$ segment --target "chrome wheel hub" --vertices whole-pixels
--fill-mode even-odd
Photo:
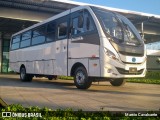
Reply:
[[[26,72],[25,74],[25,69],[23,68],[22,67],[21,72],[20,74],[22,79],[24,79]]]
[[[85,80],[85,76],[83,72],[82,71],[78,71],[76,75],[76,80],[79,85],[84,84]]]

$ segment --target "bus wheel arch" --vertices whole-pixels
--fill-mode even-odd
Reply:
[[[87,89],[91,86],[92,82],[92,81],[88,76],[87,70],[86,69],[84,65],[80,63],[75,63],[77,64],[74,64],[71,70],[71,76],[74,76],[74,82],[77,88],[80,89]]]
[[[70,75],[73,76],[74,76],[75,72],[76,69],[81,66],[85,68],[86,69],[84,65],[82,63],[78,62],[74,64],[71,69]]]
[[[25,68],[25,65],[23,63],[20,67],[19,72],[20,73],[21,68]]]

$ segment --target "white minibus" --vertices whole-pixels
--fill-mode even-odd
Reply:
[[[14,71],[20,74],[20,79],[23,81],[31,81],[33,77],[48,77],[48,79],[52,79],[59,75],[68,76],[73,76],[76,87],[80,89],[86,89],[91,86],[92,82],[99,81],[108,80],[114,86],[120,86],[124,84],[127,78],[137,78],[144,77],[146,72],[146,54],[144,42],[139,34],[137,30],[131,22],[124,16],[112,11],[103,8],[92,6],[79,6],[74,8],[73,8],[52,17],[42,22],[36,24],[19,32],[12,35],[10,46],[10,52],[9,56],[10,62],[10,68]]]

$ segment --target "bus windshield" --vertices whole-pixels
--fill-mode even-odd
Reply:
[[[142,40],[141,37],[136,29],[133,25],[128,19],[121,15],[113,12],[108,11],[108,10],[96,8],[97,7],[92,7],[93,10],[98,19],[99,20],[102,27],[104,31],[107,36],[107,37],[111,37],[113,38],[112,40],[117,43],[119,44],[120,43],[130,45],[140,45]]]

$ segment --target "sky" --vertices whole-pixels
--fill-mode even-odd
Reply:
[[[143,12],[153,14],[160,15],[160,0],[63,0],[66,1],[72,1],[86,3],[98,5],[109,7],[124,9],[129,10],[140,12]]]

